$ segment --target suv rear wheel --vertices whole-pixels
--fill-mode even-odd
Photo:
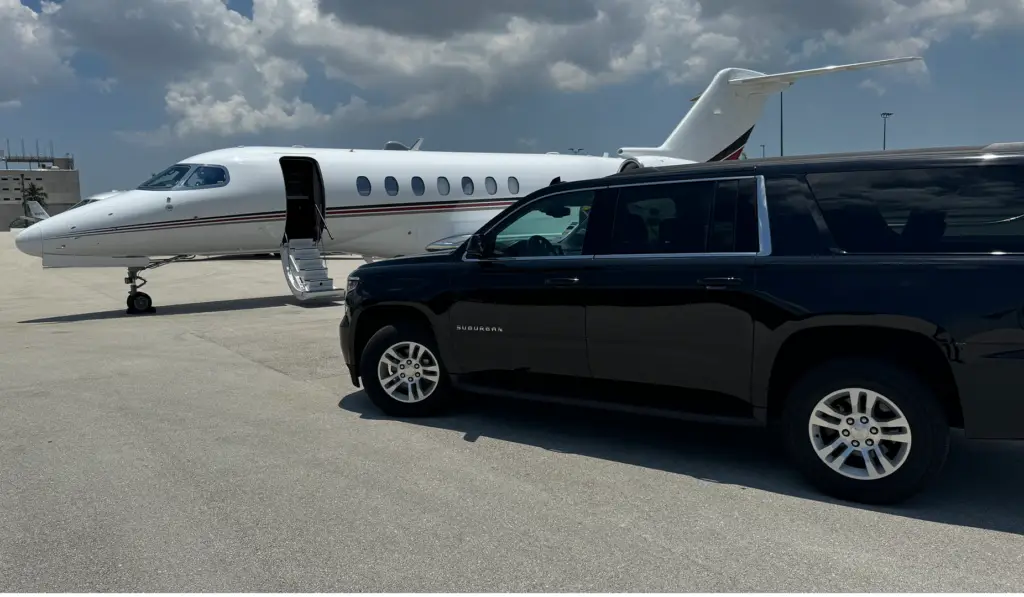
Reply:
[[[905,500],[925,487],[945,464],[949,443],[949,426],[943,409],[933,392],[912,373],[886,362],[868,359],[842,359],[828,362],[808,372],[794,385],[785,403],[783,419],[787,448],[796,466],[810,482],[829,495],[851,501],[874,504],[894,503]]]
[[[381,328],[370,338],[363,351],[360,360],[360,375],[363,387],[373,403],[387,415],[401,417],[427,416],[441,411],[451,403],[453,393],[445,369],[438,356],[439,352],[432,335],[421,326],[408,322],[399,322]]]

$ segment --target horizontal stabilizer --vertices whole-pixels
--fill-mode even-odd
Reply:
[[[729,81],[730,85],[739,86],[758,85],[791,84],[801,78],[843,71],[850,71],[921,60],[921,57],[900,57],[873,61],[823,67],[770,75],[742,76]]]

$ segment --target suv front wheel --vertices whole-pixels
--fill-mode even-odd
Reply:
[[[851,501],[873,504],[884,504],[902,501],[924,488],[940,471],[946,459],[949,443],[949,427],[944,410],[933,392],[912,373],[890,363],[868,359],[841,359],[828,362],[808,372],[793,387],[784,406],[783,419],[787,448],[796,466],[810,482],[829,495]]]
[[[363,350],[360,360],[360,375],[363,387],[372,402],[388,416],[405,417],[425,416],[437,413],[450,405],[453,393],[444,367],[438,356],[439,352],[431,334],[420,326],[410,322],[400,322],[380,328],[370,339]]]

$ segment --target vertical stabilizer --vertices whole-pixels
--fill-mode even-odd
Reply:
[[[920,57],[902,57],[769,75],[741,68],[726,68],[717,73],[706,90],[695,99],[695,103],[671,133],[659,147],[624,147],[618,151],[619,157],[659,156],[697,162],[738,159],[760,116],[767,98],[786,89],[798,79],[837,72],[850,71],[920,60]]]
[[[25,206],[26,216],[32,218],[40,220],[48,219],[50,217],[47,211],[36,201],[30,200],[25,201]]]

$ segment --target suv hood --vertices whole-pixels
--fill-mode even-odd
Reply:
[[[385,259],[364,264],[359,266],[356,271],[362,271],[375,270],[379,268],[406,266],[416,266],[422,264],[441,263],[453,261],[452,251],[439,251],[429,253]]]

